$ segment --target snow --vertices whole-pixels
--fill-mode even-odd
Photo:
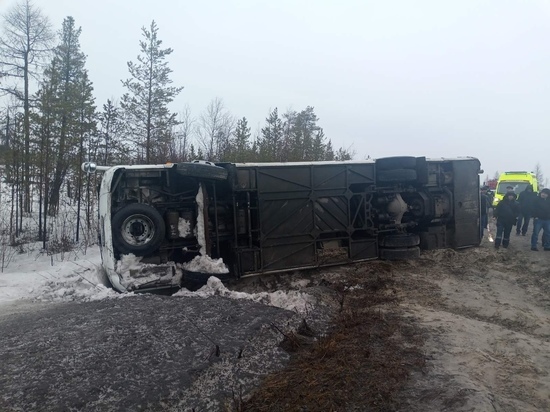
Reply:
[[[184,238],[190,235],[191,233],[191,222],[185,219],[180,217],[179,219],[178,226],[179,237]]]
[[[0,275],[0,306],[23,299],[55,302],[68,301],[91,301],[122,296],[109,287],[105,276],[101,268],[101,259],[98,248],[93,247],[83,251],[77,250],[49,256],[41,252],[38,244],[28,244],[26,252],[17,254]]]
[[[214,259],[207,255],[203,256],[197,256],[189,262],[183,264],[183,268],[188,271],[205,273],[212,274],[220,274],[229,273],[229,270],[221,258],[217,259]]]
[[[199,188],[196,197],[196,201],[198,210],[197,217],[197,221],[195,229],[195,232],[201,251],[206,251],[206,242],[204,222],[204,195],[203,188],[202,184],[199,184]]]
[[[201,288],[197,291],[193,292],[183,289],[172,296],[176,297],[195,296],[206,298],[212,296],[220,296],[232,299],[241,299],[248,300],[263,304],[293,311],[300,314],[306,314],[310,312],[313,305],[316,303],[315,298],[310,295],[297,291],[279,291],[271,292],[249,293],[232,291],[226,288],[218,278],[211,276],[208,280],[206,285]]]
[[[0,313],[3,306],[22,300],[45,302],[86,302],[136,296],[132,293],[119,293],[109,288],[106,276],[101,267],[101,258],[98,248],[93,246],[84,251],[66,252],[62,258],[61,254],[49,256],[40,252],[39,244],[29,245],[26,253],[18,254],[0,276]],[[296,291],[284,291],[253,293],[238,292],[227,289],[219,279],[213,276],[208,279],[207,284],[194,293],[184,288],[172,296],[176,298],[194,296],[204,298],[217,295],[232,299],[242,299],[289,310],[305,315],[315,303],[315,298],[310,295]],[[125,273],[134,270],[138,271],[146,265],[140,262],[141,258],[131,255],[126,255],[117,263]],[[197,263],[200,259],[201,264],[208,262],[208,273],[224,273],[227,269],[221,260],[212,259],[207,256],[198,256],[189,265]],[[148,276],[158,279],[158,273],[141,277],[133,276],[131,280],[139,283],[151,281]]]
[[[49,255],[43,251],[41,242],[27,242],[15,247],[9,246],[2,237],[0,244],[0,259],[4,256],[4,264],[0,266],[0,314],[6,312],[2,309],[19,301],[44,302],[86,302],[136,296],[132,293],[118,293],[112,289],[102,265],[99,248],[95,245],[90,246],[76,245],[74,250]],[[163,278],[179,284],[183,269],[213,274],[228,273],[228,269],[221,259],[214,259],[205,255],[197,257],[184,265],[169,262],[165,265],[151,265],[142,263],[141,258],[130,254],[121,257],[117,264],[117,268],[122,275],[121,281],[131,285],[144,284]],[[314,303],[314,297],[295,291],[288,292],[260,293],[250,294],[230,291],[215,277],[211,277],[206,285],[197,292],[193,292],[183,289],[174,296],[180,299],[186,296],[205,297],[219,295],[232,299],[242,299],[303,313]],[[205,251],[204,212],[204,189],[201,185],[196,196],[198,211],[198,217],[195,231],[202,251]],[[63,211],[57,219],[49,219],[55,230],[64,230],[66,225],[74,227],[74,215]],[[4,184],[0,184],[0,222],[9,210],[4,199],[5,193],[9,193]],[[193,225],[187,220],[180,217],[178,228],[181,236],[191,231]],[[172,278],[172,266],[176,271],[176,276]],[[171,268],[166,272],[162,272],[166,268]]]
[[[200,255],[195,257],[192,261],[183,264],[183,269],[193,272],[198,272],[210,274],[222,274],[229,273],[229,270],[221,258],[217,259],[212,258],[204,253],[206,250],[206,242],[204,220],[204,189],[201,183],[199,186],[195,200],[197,204],[198,211],[197,216],[197,220],[195,228],[195,234],[200,247],[199,251]],[[182,225],[182,220],[180,217],[180,226]],[[182,229],[180,228],[180,236],[185,237],[181,235]],[[186,221],[189,226],[190,228],[190,223]]]

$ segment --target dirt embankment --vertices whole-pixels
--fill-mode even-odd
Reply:
[[[438,411],[550,411],[550,252],[529,251],[529,237],[513,236],[510,248],[496,250],[486,237],[480,247],[460,251],[444,250],[423,253],[421,260],[390,264],[378,261],[302,277],[303,290],[316,291],[319,284],[328,285],[333,292],[319,294],[335,315],[333,329],[314,346],[298,345],[289,368],[267,378],[253,397],[234,410],[245,411],[319,410]],[[279,279],[276,283],[279,288],[284,282]]]
[[[401,275],[403,282],[403,307],[412,320],[426,331],[424,350],[427,360],[426,374],[414,374],[407,393],[409,410],[428,411],[543,411],[550,410],[550,267],[550,252],[533,252],[529,250],[529,238],[512,235],[510,248],[497,250],[486,238],[479,248],[460,251],[441,251],[425,254],[422,261],[411,263],[408,272]]]

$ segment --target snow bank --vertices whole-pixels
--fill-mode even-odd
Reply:
[[[25,254],[18,254],[16,259],[12,263],[0,276],[0,304],[6,304],[20,300],[29,300],[61,302],[68,301],[92,301],[123,296],[111,289],[106,281],[106,277],[101,267],[101,257],[97,248],[90,248],[84,256],[79,250],[69,255],[66,260],[59,261],[60,256],[56,255],[49,256],[38,252]]]
[[[316,303],[315,298],[310,295],[296,291],[277,291],[269,293],[264,292],[249,294],[250,293],[232,291],[226,288],[218,278],[213,276],[208,279],[207,284],[194,293],[184,288],[172,296],[197,296],[205,298],[212,296],[217,295],[233,299],[244,299],[267,305],[281,308],[293,311],[301,314],[305,314],[311,311],[311,307]]]
[[[198,272],[210,274],[222,274],[229,273],[229,270],[221,258],[217,259],[214,259],[207,255],[203,256],[197,256],[191,261],[183,264],[183,269],[194,272]]]
[[[77,301],[87,302],[119,297],[124,296],[117,293],[113,290],[101,284],[96,284],[89,280],[81,274],[73,274],[60,279],[52,280],[46,282],[35,290],[35,299],[39,301],[52,301],[56,302]]]

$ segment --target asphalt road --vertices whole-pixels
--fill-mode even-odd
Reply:
[[[294,327],[300,319],[292,312],[243,300],[233,300],[217,296],[206,298],[140,295],[123,298],[81,303],[21,305],[15,310],[4,310],[0,320],[0,411],[165,411],[218,411],[235,396],[251,389],[264,374],[284,366],[289,356],[277,346],[283,337],[272,325],[282,329]]]

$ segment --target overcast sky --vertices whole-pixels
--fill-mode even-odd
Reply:
[[[222,99],[226,108],[237,118],[246,117],[254,130],[262,125],[270,110],[278,106],[280,112],[313,106],[326,135],[336,147],[350,147],[357,152],[356,158],[413,155],[435,157],[476,156],[488,175],[508,170],[532,170],[539,162],[546,177],[550,177],[550,0],[357,0],[276,0],[154,0],[35,0],[59,31],[64,16],[74,16],[77,25],[82,27],[81,43],[99,107],[109,98],[119,99],[124,92],[120,80],[128,78],[127,61],[137,59],[142,27],[156,20],[163,46],[175,49],[169,59],[174,85],[185,87],[171,108],[179,112],[188,104],[196,117],[214,97]],[[0,13],[4,13],[17,0],[0,0]]]

